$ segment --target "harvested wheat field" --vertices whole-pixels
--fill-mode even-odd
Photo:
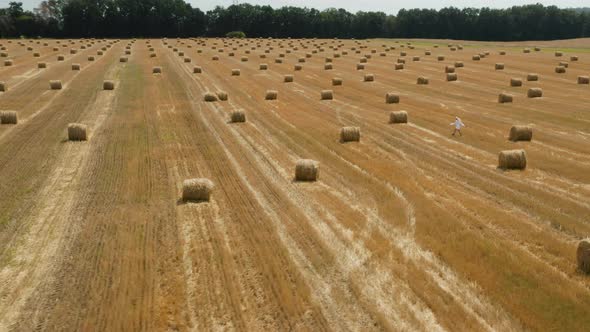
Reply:
[[[521,330],[590,331],[590,246],[581,241],[590,236],[590,86],[585,78],[590,74],[590,39],[551,42],[487,43],[424,40],[194,39],[82,40],[24,40],[22,44],[2,40],[12,66],[0,66],[0,110],[6,120],[0,124],[0,331],[288,331],[292,330],[377,331],[515,331]],[[456,116],[466,125],[461,135],[451,136]],[[36,58],[25,46],[35,44]]]

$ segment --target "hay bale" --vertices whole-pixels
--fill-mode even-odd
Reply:
[[[473,61],[479,61],[481,58],[481,56],[479,55],[473,55],[472,58]]]
[[[386,104],[397,104],[400,102],[400,98],[398,94],[394,93],[386,93],[385,100]]]
[[[496,63],[495,66],[495,70],[504,70],[505,66],[504,63]]]
[[[103,83],[103,90],[114,90],[115,86],[115,85],[114,81],[109,80],[105,80]]]
[[[38,69],[42,69],[47,68],[47,64],[44,62],[39,62],[37,65]]]
[[[571,56],[570,59],[570,61],[575,62],[579,60],[578,56]]]
[[[562,57],[563,56],[563,52],[557,51],[556,53],[555,51],[555,56],[558,57]]]
[[[294,76],[292,75],[287,74],[289,75],[284,75],[284,81],[285,83],[289,83],[294,81]]]
[[[280,58],[276,58],[275,61],[275,63],[280,64],[284,63],[282,62],[284,61]]]
[[[376,79],[375,78],[374,74],[365,74],[364,77],[364,82],[372,82]]]
[[[428,85],[429,83],[429,78],[421,76],[417,78],[417,84],[420,85]]]
[[[4,66],[12,66],[13,64],[13,60],[5,60],[4,62]]]
[[[365,69],[365,65],[361,63],[359,63],[356,65],[356,69],[359,70],[363,70]]]
[[[560,61],[562,62],[559,62],[558,66],[564,67],[567,68],[569,67],[569,63],[564,61]]]
[[[79,71],[81,68],[80,64],[74,64],[76,63],[72,64],[71,69],[74,71]]]
[[[360,127],[343,127],[342,129],[341,127],[340,137],[340,141],[344,143],[349,142],[359,142],[360,140]]]
[[[559,74],[566,73],[566,67],[561,66],[557,66],[556,68],[555,66],[555,72]]]
[[[17,112],[15,111],[0,111],[0,124],[17,124],[18,121],[17,116]]]
[[[577,262],[579,270],[586,274],[590,274],[590,239],[585,239],[580,241],[576,252]]]
[[[403,123],[407,123],[408,121],[408,115],[406,111],[392,111],[390,114],[389,123],[396,124]]]
[[[532,131],[532,127],[524,125],[515,125],[511,127],[509,135],[509,140],[514,142],[519,141],[531,141],[532,139],[533,132]]]
[[[154,66],[156,67],[153,67],[152,72],[154,74],[161,74],[162,72],[162,68],[158,66]]]
[[[62,88],[62,84],[61,80],[51,80],[49,83],[50,89],[53,90],[61,90]]]
[[[302,66],[297,64],[298,65],[294,65],[294,71],[300,71],[304,68]]]
[[[398,63],[394,65],[396,71],[397,70],[403,70],[404,68],[404,64],[400,63]]]
[[[123,56],[119,58],[119,62],[124,63],[128,62],[128,58]]]
[[[63,55],[58,55],[57,57],[57,61],[63,61],[65,60],[65,56]]]
[[[418,56],[413,56],[412,61],[417,62],[421,61],[420,60],[420,57]]]
[[[202,68],[199,66],[195,66],[193,69],[193,73],[198,74],[202,73]]]
[[[529,53],[532,51],[530,49],[526,48],[524,50],[523,48],[523,53]]]
[[[449,82],[457,81],[458,80],[458,76],[457,73],[447,73],[446,76],[446,81]]]
[[[401,64],[405,64],[406,62],[406,60],[402,58],[398,58],[396,62],[396,63]]]
[[[188,179],[183,181],[182,190],[182,200],[185,202],[191,201],[196,202],[200,202],[209,201],[212,192],[214,188],[214,184],[211,180],[204,178],[195,178],[193,179]]]
[[[439,55],[438,57],[437,55],[437,60],[440,61],[444,61],[445,60],[445,56],[441,55]]]
[[[246,116],[244,111],[242,110],[235,110],[231,112],[230,117],[230,122],[235,123],[242,123],[246,121]]]
[[[578,84],[590,84],[590,77],[588,76],[578,76],[577,80]]]
[[[224,91],[219,91],[216,93],[219,100],[222,101],[227,101],[228,99],[228,93]]]
[[[322,90],[321,93],[321,100],[333,100],[333,90]]]
[[[543,96],[543,92],[541,88],[530,88],[527,93],[527,97],[530,98],[539,98]]]
[[[242,57],[241,58],[241,62],[247,62],[248,61],[248,57],[244,56]]]
[[[313,160],[307,159],[297,160],[295,172],[295,180],[298,181],[312,182],[317,180],[319,177],[319,162]]]
[[[521,150],[511,150],[501,151],[499,154],[499,168],[504,169],[518,169],[525,170],[527,162],[525,150],[519,149]]]
[[[187,57],[185,58],[184,59],[184,63],[191,63],[192,61],[192,59]]]
[[[499,55],[503,55],[502,56],[506,55],[506,51],[499,51]]]
[[[498,99],[498,103],[512,103],[513,101],[513,96],[509,94],[505,93],[500,93]]]
[[[88,61],[90,62],[95,61],[95,57],[93,56],[88,56],[87,58],[87,62]]]
[[[278,98],[278,91],[274,90],[267,90],[265,96],[265,100],[277,100]]]
[[[455,67],[453,66],[445,66],[445,73],[455,73]]]
[[[69,124],[68,125],[68,137],[69,141],[86,141],[87,139],[87,126],[83,124],[75,123],[71,123]]]
[[[219,57],[217,56],[213,56],[212,59],[212,61],[218,61],[219,59]]]
[[[33,55],[35,57],[40,57],[40,53],[38,52],[34,52]]]
[[[527,75],[527,81],[538,81],[539,79],[539,78],[538,74],[531,73]]]
[[[268,65],[266,64],[260,64],[259,66],[259,70],[266,70],[268,69]]]
[[[240,76],[241,74],[241,70],[239,69],[232,69],[231,74],[231,76]]]
[[[7,91],[7,84],[3,81],[1,81],[0,84],[0,91],[5,92]]]
[[[207,102],[216,102],[218,99],[217,95],[213,93],[209,92],[206,92],[203,96],[204,101]]]
[[[517,78],[511,78],[510,82],[510,86],[515,87],[519,87],[523,85],[521,84],[523,84],[521,79]]]
[[[154,58],[157,57],[157,54],[155,53],[151,53],[150,56],[150,58]],[[102,55],[102,51],[101,54],[98,55]]]
[[[328,63],[324,65],[324,70],[331,70],[333,69],[333,65],[330,63]]]
[[[332,85],[335,86],[341,86],[343,83],[343,79],[341,78],[333,78],[332,81]]]

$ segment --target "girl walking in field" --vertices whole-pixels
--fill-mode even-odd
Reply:
[[[461,120],[459,117],[456,117],[454,122],[449,125],[453,126],[454,124],[454,132],[453,130],[452,136],[455,136],[455,133],[458,132],[460,136],[462,136],[461,129],[463,127],[465,127],[465,125]]]

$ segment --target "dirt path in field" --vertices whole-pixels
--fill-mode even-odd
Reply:
[[[0,192],[5,198],[0,208],[0,330],[132,331],[274,330],[426,330],[583,330],[590,322],[584,313],[590,310],[590,283],[575,268],[576,241],[590,234],[590,174],[590,122],[588,86],[576,84],[576,77],[590,72],[590,58],[581,53],[578,61],[570,61],[567,74],[556,74],[553,68],[571,54],[558,58],[548,51],[525,54],[515,47],[529,44],[465,44],[465,50],[451,51],[444,42],[417,41],[415,49],[396,41],[180,40],[122,41],[77,73],[69,67],[102,47],[104,40],[39,72],[26,71],[31,56],[19,46],[12,52],[22,67],[3,69],[14,88],[0,97],[0,107],[19,110],[19,126],[0,126],[0,173]],[[207,177],[216,184],[210,202],[186,203],[180,199],[183,179]],[[503,171],[496,168],[498,151],[524,147],[529,160],[526,171]],[[321,162],[320,181],[304,184],[293,180],[295,162],[306,157]],[[92,134],[87,142],[73,143],[63,140],[68,122],[87,123]],[[512,124],[532,124],[534,141],[511,143],[506,138]],[[360,126],[362,141],[342,144],[338,137],[342,126]],[[511,77],[524,77],[534,71],[542,79],[514,89],[507,85]],[[444,67],[463,60],[458,82],[445,82]],[[459,115],[467,125],[461,138],[450,136],[450,122]],[[407,110],[409,124],[389,125],[389,111]],[[203,102],[204,92],[227,91],[229,101]],[[64,91],[46,91],[47,81],[55,76],[66,82]],[[230,112],[245,110],[247,123],[229,123]],[[504,90],[515,95],[513,104],[497,104],[497,95]],[[573,41],[535,44],[547,48],[584,46]],[[543,87],[544,98],[526,99],[528,87]],[[407,52],[405,70],[392,68],[401,51]],[[400,104],[384,104],[388,91],[400,94]],[[103,78],[116,80],[115,91],[101,91]],[[320,90],[333,89],[335,100],[320,101]],[[264,101],[265,90],[278,90],[278,101]],[[127,45],[131,50],[128,64],[117,61]],[[472,54],[491,51],[482,61],[471,61]],[[369,57],[365,70],[355,70],[361,57]],[[430,77],[430,85],[416,85],[417,76]],[[366,73],[376,73],[376,82],[362,82]],[[344,78],[343,86],[331,86],[334,76]],[[324,70],[325,57],[332,58],[333,70]],[[496,62],[506,63],[503,71],[493,70]],[[294,74],[294,83],[283,82],[286,74]],[[162,74],[152,74],[154,65],[162,67]],[[259,63],[268,63],[268,70],[259,70]],[[231,76],[231,69],[240,69],[240,76]],[[499,48],[507,48],[508,54],[500,57]]]

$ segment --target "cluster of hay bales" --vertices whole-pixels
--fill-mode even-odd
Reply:
[[[278,98],[278,91],[274,90],[267,90],[265,96],[265,100],[277,100]]]
[[[500,93],[498,98],[498,102],[501,103],[512,103],[513,101],[513,96],[510,94],[504,93]]]
[[[231,112],[230,117],[230,121],[233,123],[242,123],[246,121],[246,116],[244,111],[240,110],[235,110]]]
[[[0,111],[0,124],[17,124],[18,120],[17,113],[16,111]]]
[[[87,126],[83,124],[75,123],[70,123],[67,128],[68,134],[68,140],[71,141],[86,141],[88,137],[87,132],[88,134]]]
[[[322,90],[321,93],[321,100],[333,100],[333,90]]]
[[[408,115],[406,111],[392,111],[390,114],[389,123],[395,124],[406,123],[408,122]]]
[[[340,137],[340,141],[344,143],[349,142],[359,142],[360,140],[360,127],[343,127],[342,129],[341,127]]]
[[[297,161],[296,165],[295,174],[295,181],[310,182],[317,181],[319,177],[319,162],[309,159],[303,159]]]
[[[532,132],[532,127],[524,125],[515,125],[511,127],[509,134],[509,140],[514,142],[521,141],[530,141],[532,140],[533,130]]]
[[[527,97],[530,98],[539,98],[543,96],[543,90],[540,88],[530,88],[527,93]]]
[[[197,202],[205,201],[209,201],[212,192],[214,188],[214,184],[211,180],[204,178],[195,178],[183,181],[182,190],[182,200],[186,202],[192,201]]]
[[[516,169],[525,170],[527,163],[526,154],[524,150],[521,149],[517,150],[511,150],[501,151],[499,154],[499,168],[507,170],[510,169]]]

